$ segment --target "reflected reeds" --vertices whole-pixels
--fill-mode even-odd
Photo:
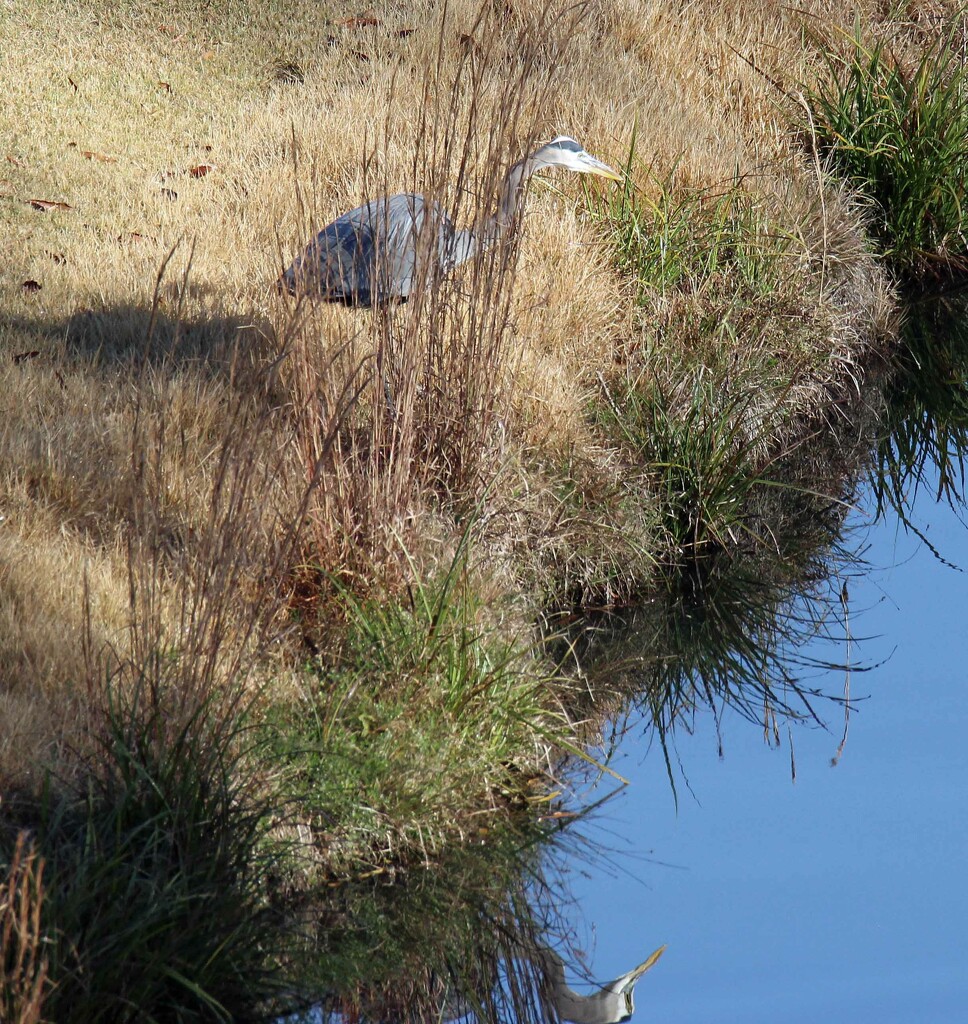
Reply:
[[[954,507],[965,504],[965,455],[968,450],[968,290],[962,289],[954,293],[917,297],[908,301],[900,354],[893,374],[885,390],[883,416],[870,477],[879,516],[892,511],[910,528],[909,512],[919,491],[931,481],[938,500],[945,500]]]
[[[805,720],[821,726],[834,705],[839,716],[846,697],[830,690],[830,671],[846,669],[848,581],[865,568],[859,539],[846,526],[869,444],[866,421],[843,419],[840,431],[830,429],[810,447],[792,451],[749,491],[741,511],[743,527],[736,543],[686,549],[678,563],[667,568],[661,586],[632,607],[608,609],[571,621],[567,612],[550,616],[549,643],[561,665],[567,665],[589,699],[591,718],[604,707],[618,713],[616,734],[623,732],[630,712],[638,712],[660,740],[671,779],[668,739],[676,728],[693,729],[698,715],[711,713],[718,734],[722,715],[729,709],[763,728],[767,741],[778,743],[782,720]],[[828,644],[829,658],[803,653],[808,642],[816,653],[818,640]]]
[[[304,1013],[285,1018],[289,1022],[412,1022],[468,1020],[488,1024],[547,1024],[559,1020],[585,1020],[598,1024],[615,1024],[629,1018],[634,984],[660,959],[661,948],[628,973],[585,996],[569,988],[565,973],[583,976],[573,936],[563,914],[561,863],[568,854],[570,830],[562,825],[581,816],[549,810],[540,820],[522,812],[514,828],[449,853],[438,861],[400,874],[384,873],[333,886],[302,909],[303,944],[293,973],[307,997]],[[630,966],[645,952],[629,951]]]
[[[693,730],[700,715],[711,714],[718,738],[721,718],[729,709],[762,728],[766,741],[778,745],[782,721],[805,720],[823,726],[832,704],[842,708],[846,697],[829,689],[829,671],[847,669],[843,643],[848,635],[846,579],[859,569],[842,547],[802,551],[800,562],[775,551],[753,559],[718,554],[690,567],[650,600],[630,610],[605,614],[573,641],[572,652],[590,691],[623,694],[624,713],[615,729],[620,739],[630,712],[642,717],[655,734],[663,751],[670,780],[675,791],[670,751],[672,734],[678,729]],[[817,641],[829,644],[830,658],[823,660],[804,651],[809,642],[815,651]]]

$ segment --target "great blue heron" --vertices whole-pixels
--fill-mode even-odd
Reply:
[[[416,286],[421,256],[420,237],[429,216],[435,238],[423,243],[433,264],[431,271],[447,273],[501,237],[507,230],[519,208],[527,181],[533,173],[548,166],[620,180],[621,176],[604,163],[587,153],[574,138],[559,136],[514,165],[504,180],[497,211],[478,226],[459,231],[437,203],[429,203],[421,194],[405,193],[374,200],[342,215],[325,227],[283,274],[279,286],[292,293],[305,293],[329,300],[364,306],[380,306],[407,299]]]

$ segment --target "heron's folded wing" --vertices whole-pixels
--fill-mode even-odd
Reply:
[[[371,272],[374,252],[373,225],[369,204],[342,215],[320,231],[301,256],[295,259],[282,277],[289,291],[316,294],[326,298],[368,305],[371,300]]]

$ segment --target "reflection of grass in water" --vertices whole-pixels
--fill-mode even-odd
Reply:
[[[307,978],[302,990],[325,993],[324,1006],[356,1020],[444,1021],[472,1012],[480,1022],[546,1021],[548,1011],[541,1006],[540,968],[521,951],[539,949],[555,925],[555,898],[544,879],[542,864],[557,828],[520,814],[516,826],[486,844],[451,850],[432,864],[403,873],[341,884],[322,892],[307,910],[307,940],[302,966]]]
[[[782,719],[805,719],[820,723],[819,702],[839,699],[804,680],[809,673],[842,666],[802,654],[803,645],[817,637],[836,642],[841,612],[841,583],[850,563],[838,537],[847,505],[792,486],[762,490],[745,510],[746,541],[737,552],[713,549],[682,564],[668,578],[667,587],[628,613],[611,613],[575,639],[570,648],[593,689],[609,689],[643,711],[657,732],[672,780],[671,739],[676,728],[692,729],[698,712],[711,711],[718,725],[723,710],[731,709],[763,727],[766,740],[777,743]],[[759,539],[763,521],[774,527],[771,546]]]
[[[886,391],[886,412],[871,477],[879,515],[890,508],[910,527],[907,514],[919,490],[937,477],[937,496],[954,506],[964,504],[964,458],[968,448],[968,296],[964,292],[954,297],[932,298],[912,302],[908,307],[900,364]]]
[[[813,704],[822,691],[805,685],[801,677],[805,661],[796,653],[806,642],[823,633],[833,600],[822,581],[797,581],[782,561],[764,558],[750,565],[741,560],[720,557],[681,576],[674,591],[658,607],[661,611],[660,621],[652,620],[648,631],[657,656],[650,672],[645,677],[644,701],[661,733],[670,730],[677,722],[689,719],[704,705],[717,714],[728,706],[775,734],[778,716],[819,720]]]

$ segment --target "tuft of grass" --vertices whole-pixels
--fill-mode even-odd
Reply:
[[[213,697],[186,714],[142,675],[128,691],[114,687],[90,771],[74,786],[48,790],[37,812],[36,846],[46,860],[46,892],[41,915],[51,983],[43,1002],[45,1019],[103,1021],[136,1018],[143,1021],[236,1020],[281,992],[279,961],[283,933],[267,908],[263,883],[277,856],[264,844],[268,807],[245,778],[243,763],[250,752],[242,729],[244,706],[237,697]]]
[[[899,271],[919,275],[946,270],[968,271],[968,242],[965,237],[968,178],[968,69],[956,26],[929,42],[914,61],[895,51],[884,36],[869,41],[863,34],[859,17],[844,46],[818,40],[823,63],[814,83],[806,91],[812,130],[821,153],[829,157],[835,169],[875,204],[871,228],[881,249]]]
[[[454,569],[434,584],[414,583],[402,599],[360,600],[342,593],[347,623],[340,656],[317,660],[303,673],[299,698],[289,707],[277,707],[270,719],[272,758],[283,774],[282,789],[311,824],[328,873],[385,870],[386,863],[433,858],[451,840],[486,836],[499,812],[525,797],[525,782],[554,746],[573,743],[566,719],[552,714],[544,673],[526,646],[500,638],[499,631],[485,625],[483,605]]]
[[[675,558],[695,559],[709,552],[737,546],[741,539],[750,539],[751,496],[767,482],[769,439],[774,431],[777,412],[782,406],[782,392],[764,412],[756,394],[741,390],[735,397],[724,393],[710,374],[699,371],[667,391],[654,382],[642,379],[624,381],[621,392],[609,394],[599,413],[604,427],[623,442],[649,468],[662,513],[668,548]]]

